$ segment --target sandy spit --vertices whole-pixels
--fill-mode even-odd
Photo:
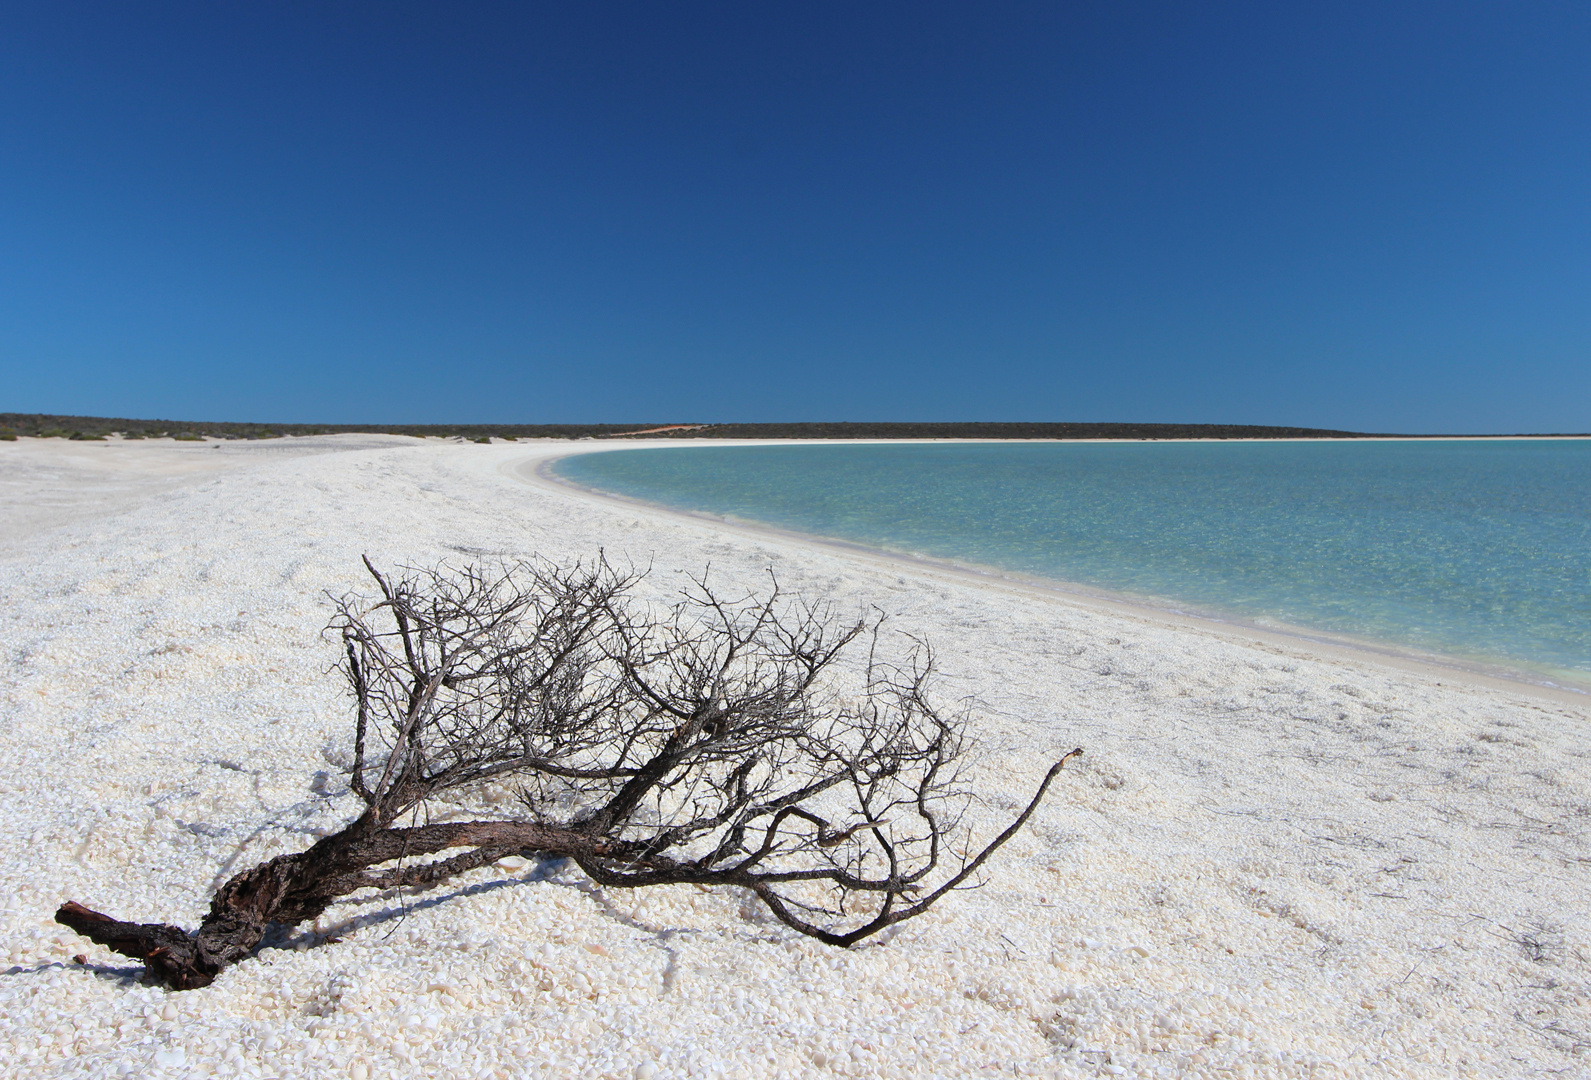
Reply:
[[[968,1076],[1409,1077],[1591,1075],[1591,708],[1568,698],[1280,639],[1257,639],[628,506],[522,479],[526,462],[570,446],[472,445],[381,436],[338,436],[253,443],[0,443],[0,855],[0,1074],[36,1077]],[[940,649],[946,698],[975,698],[985,822],[1001,820],[1065,748],[1087,747],[1028,831],[1001,852],[984,887],[952,898],[887,941],[840,952],[779,929],[731,891],[606,892],[559,866],[498,866],[426,892],[363,897],[334,907],[320,926],[283,936],[207,990],[175,995],[142,983],[138,968],[58,928],[49,917],[68,898],[129,918],[194,924],[227,873],[305,844],[347,820],[348,703],[333,672],[326,594],[361,589],[359,554],[387,564],[590,555],[596,548],[655,567],[646,587],[663,597],[710,561],[716,580],[751,587],[773,566],[786,586],[849,610],[875,604]]]

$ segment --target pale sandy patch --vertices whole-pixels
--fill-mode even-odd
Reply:
[[[506,1076],[863,1075],[1480,1076],[1586,1075],[1591,1048],[1590,715],[1582,702],[1283,638],[1265,640],[612,502],[519,479],[525,461],[561,448],[337,437],[222,446],[0,444],[0,492],[9,525],[0,575],[0,718],[10,765],[0,780],[0,944],[0,1055],[19,1076]],[[324,592],[360,588],[358,554],[387,563],[590,554],[596,548],[656,567],[647,587],[662,597],[710,561],[719,580],[753,587],[772,565],[787,586],[852,609],[875,604],[941,649],[945,695],[976,697],[986,820],[1002,818],[1064,748],[1089,751],[1025,834],[1001,852],[985,887],[953,898],[888,941],[843,953],[789,934],[728,892],[607,893],[559,867],[478,872],[442,890],[340,904],[322,928],[342,940],[299,951],[289,937],[203,991],[174,995],[140,984],[133,969],[49,922],[56,904],[73,898],[122,916],[194,924],[222,870],[300,847],[350,812],[337,780],[349,719],[327,641]]]

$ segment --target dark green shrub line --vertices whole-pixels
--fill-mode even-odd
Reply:
[[[0,440],[18,435],[90,440],[116,434],[124,438],[167,437],[188,442],[205,438],[252,439],[351,433],[450,438],[485,443],[493,439],[594,438],[701,439],[1229,439],[1411,437],[1398,434],[1380,434],[1287,426],[1186,424],[1037,422],[821,422],[693,424],[578,424],[354,425],[204,422],[0,413]]]

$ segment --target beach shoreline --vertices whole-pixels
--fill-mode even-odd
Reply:
[[[1358,656],[1433,675],[1445,675],[1485,686],[1524,686],[1554,701],[1585,704],[1591,696],[1591,679],[1576,680],[1573,673],[1548,672],[1445,655],[1395,643],[1355,637],[1272,620],[1261,623],[1232,614],[1207,611],[1172,599],[1136,596],[1074,582],[1025,575],[990,566],[890,550],[760,522],[683,509],[578,484],[554,472],[555,463],[572,455],[623,449],[662,449],[666,446],[723,446],[723,442],[703,441],[662,444],[639,441],[625,445],[588,448],[584,446],[530,458],[512,468],[528,482],[560,486],[596,498],[710,524],[750,536],[764,535],[891,564],[897,563],[970,580],[993,588],[1054,597],[1063,602],[1099,606],[1117,613],[1149,619],[1192,630],[1231,635],[1276,646],[1318,650],[1328,656]],[[745,442],[747,446],[813,445],[879,445],[881,441],[785,440]],[[1241,440],[1246,441],[1333,441],[1329,440]]]
[[[1516,1076],[1584,1072],[1591,1052],[1591,835],[1591,706],[1583,696],[1183,618],[591,495],[523,472],[586,443],[470,445],[393,436],[332,436],[254,443],[0,444],[0,500],[22,509],[0,534],[0,726],[12,766],[0,779],[0,943],[0,1054],[39,1077],[706,1076],[1407,1077]],[[204,990],[175,995],[142,982],[138,969],[50,921],[67,899],[125,918],[193,925],[225,874],[305,846],[354,812],[343,774],[352,728],[325,598],[368,589],[360,555],[382,566],[588,558],[597,551],[650,570],[640,599],[662,605],[705,566],[727,590],[764,589],[771,566],[789,593],[850,611],[884,611],[894,629],[937,645],[943,699],[964,704],[982,749],[969,776],[969,823],[984,832],[1005,820],[1060,753],[1083,746],[1032,820],[989,864],[985,882],[866,948],[835,950],[772,925],[730,889],[603,890],[564,865],[490,866],[428,891],[361,895],[273,943]]]

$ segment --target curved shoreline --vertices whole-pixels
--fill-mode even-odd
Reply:
[[[1528,669],[1464,659],[1396,643],[1343,635],[1292,624],[1264,625],[1236,616],[1205,611],[1169,598],[1141,597],[1063,580],[1021,575],[996,567],[901,552],[757,521],[688,510],[580,485],[556,474],[551,467],[562,458],[625,449],[664,449],[683,446],[726,445],[723,441],[678,440],[667,443],[617,440],[597,446],[570,446],[506,463],[501,470],[524,482],[752,537],[764,537],[844,554],[863,563],[911,568],[918,573],[937,574],[984,587],[1106,610],[1162,624],[1277,646],[1301,648],[1334,657],[1355,657],[1427,674],[1445,674],[1491,688],[1526,689],[1555,701],[1583,705],[1591,694],[1591,678],[1583,682]],[[862,445],[945,442],[952,440],[749,440],[729,445],[780,446],[825,444]],[[984,442],[992,440],[953,440],[959,442]]]
[[[0,563],[6,650],[0,650],[0,714],[15,767],[0,777],[0,865],[8,884],[0,981],[0,1050],[30,1075],[470,1076],[831,1076],[1099,1075],[1102,1056],[1129,1075],[1377,1078],[1583,1074],[1584,1054],[1545,1019],[1580,1015],[1591,988],[1591,841],[1583,810],[1591,801],[1591,701],[1543,690],[1314,643],[598,496],[536,475],[534,460],[603,447],[572,443],[482,446],[342,436],[291,444],[0,446],[6,502],[40,511]],[[966,775],[968,828],[987,835],[1062,752],[1087,747],[981,881],[886,943],[839,951],[756,918],[737,889],[604,890],[568,866],[504,861],[430,890],[354,897],[200,992],[170,996],[52,920],[61,900],[77,895],[119,915],[192,923],[219,871],[298,851],[359,812],[343,782],[356,705],[330,668],[339,644],[324,637],[329,597],[372,594],[360,553],[381,567],[589,557],[597,547],[655,563],[637,602],[670,604],[688,571],[708,565],[728,596],[765,589],[770,562],[792,594],[825,600],[838,615],[879,608],[899,634],[938,644],[940,690],[978,746]],[[498,789],[446,813],[501,815],[514,796]]]

